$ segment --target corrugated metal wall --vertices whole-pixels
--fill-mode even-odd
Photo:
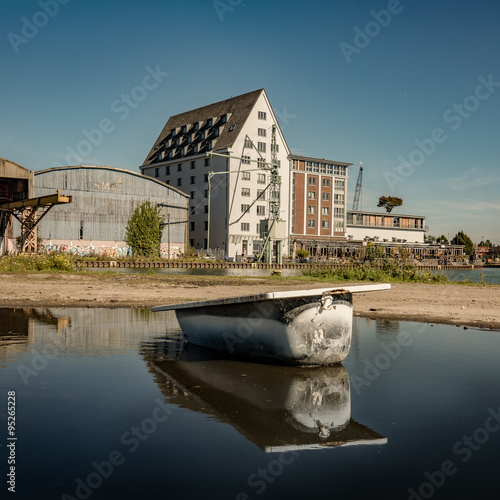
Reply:
[[[164,216],[170,215],[170,240],[172,244],[183,244],[186,236],[186,222],[188,218],[187,201],[186,195],[156,180],[133,172],[109,167],[82,167],[64,167],[51,169],[35,173],[35,197],[53,194],[59,188],[62,194],[73,196],[73,203],[55,206],[38,225],[38,234],[40,238],[53,239],[90,240],[97,241],[124,240],[126,225],[135,208],[145,201],[160,205]],[[168,235],[165,227],[162,241],[166,243]]]

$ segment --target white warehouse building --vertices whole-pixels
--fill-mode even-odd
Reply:
[[[288,249],[289,227],[289,187],[290,179],[289,156],[290,152],[264,88],[170,117],[151,149],[140,169],[142,174],[155,178],[189,194],[189,243],[198,250],[205,249],[219,249],[229,258],[238,259],[244,256],[258,255],[263,245],[260,229],[261,222],[269,217],[269,198],[270,169],[273,126],[276,131],[276,152],[281,180],[280,213],[282,233],[282,248]],[[209,172],[211,189],[209,193]]]

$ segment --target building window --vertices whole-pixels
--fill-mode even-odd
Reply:
[[[157,179],[159,176],[159,168],[155,168],[154,174]]]
[[[319,163],[317,162],[313,162],[313,172],[319,173]]]
[[[170,185],[170,180],[166,180],[165,183],[168,185]]]
[[[260,128],[258,128],[258,135],[262,137],[266,137],[266,129]]]
[[[219,135],[219,128],[215,128],[217,129],[214,129],[214,138],[218,137]]]
[[[229,132],[234,131],[235,127],[234,123],[233,125],[230,126],[229,131]]]
[[[207,214],[208,214],[208,205],[204,205],[204,213]]]
[[[316,212],[316,207],[314,206],[308,205],[308,214],[315,214]]]
[[[293,170],[296,170],[298,168],[298,164],[297,160],[293,160],[292,165],[293,163]]]
[[[265,159],[258,158],[260,159],[257,160],[257,164],[258,168],[264,168],[266,166],[266,162]]]
[[[322,229],[329,229],[330,225],[329,227],[329,221],[327,220],[323,220],[322,219],[321,224]]]
[[[192,137],[193,136],[189,135],[187,137],[187,142],[189,145],[192,141]]]
[[[326,165],[325,163],[321,163],[320,166],[320,173],[325,174],[326,172]]]
[[[172,128],[174,129],[171,129],[171,135],[172,137],[175,136],[176,132],[176,128]]]
[[[330,201],[330,193],[326,192],[323,192],[322,195],[322,200],[325,201]]]
[[[198,145],[193,145],[192,153],[193,151],[193,153],[197,153],[198,151]]]
[[[181,127],[181,133],[184,134],[186,133],[187,129],[186,125],[185,125]]]
[[[344,230],[344,226],[343,221],[335,220],[334,223],[334,227],[336,231],[342,231]]]
[[[265,191],[263,190],[259,190],[258,188],[257,193],[257,199],[264,200],[265,200]]]
[[[204,174],[204,182],[208,182],[208,174]]]
[[[177,186],[182,186],[182,180],[183,179],[179,178],[177,180]]]
[[[191,169],[195,169],[196,167],[196,163],[195,161],[191,161],[190,166]]]
[[[208,229],[208,221],[204,221],[204,230],[207,231]]]
[[[248,164],[252,163],[250,161],[250,157],[248,156],[242,156],[242,164]]]
[[[327,169],[326,173],[331,175],[332,173],[333,175],[333,166],[331,164],[327,164]]]
[[[338,190],[344,190],[345,185],[345,181],[343,180],[337,180],[336,178],[335,183],[335,189]]]
[[[166,166],[165,173],[167,176],[170,175],[170,166]]]
[[[308,180],[308,184],[311,186],[316,186],[316,177],[309,177]]]
[[[322,215],[329,215],[330,211],[329,213],[329,207],[322,207]]]
[[[265,216],[265,206],[257,206],[257,216]]]
[[[205,158],[204,162],[204,166],[206,167],[210,166],[210,158]]]
[[[213,119],[211,118],[207,120],[207,127],[211,127],[213,123]]]
[[[316,198],[316,192],[312,191],[308,191],[308,199],[311,200],[315,200]]]
[[[266,143],[260,142],[258,142],[257,148],[259,152],[266,152]]]
[[[330,178],[323,178],[322,181],[322,186],[324,187],[328,187],[328,189],[331,185],[331,181]]]
[[[250,207],[250,205],[248,204],[241,204],[241,212],[244,213],[248,211]]]
[[[266,120],[267,116],[266,112],[259,111],[258,114],[258,119],[265,120]]]
[[[242,188],[241,193],[242,196],[250,196],[250,189],[248,188]]]
[[[250,231],[250,224],[248,223],[241,223],[241,230],[244,231]]]
[[[198,122],[193,125],[193,129],[194,131],[198,131],[199,129],[199,124]]]
[[[242,171],[242,180],[250,180],[251,177],[250,172],[248,172],[244,171],[243,173]]]
[[[196,222],[192,221],[190,223],[190,231],[195,231],[195,223]]]
[[[344,209],[342,208],[334,208],[334,217],[337,218],[344,218]]]
[[[208,150],[212,149],[212,142],[210,141],[209,140],[206,144],[206,146]]]
[[[344,203],[344,194],[335,194],[334,197],[334,203],[337,204],[343,205]]]
[[[334,173],[335,175],[339,175],[340,166],[338,165],[334,165]]]
[[[190,194],[190,199],[195,199],[195,191],[191,191]]]
[[[204,140],[206,136],[204,131],[200,133],[200,139],[203,140]]]
[[[252,141],[248,138],[247,137],[244,141],[244,148],[252,148],[253,146],[253,145]]]
[[[195,184],[196,180],[196,177],[195,176],[191,176],[190,179],[190,184]]]
[[[259,173],[258,175],[257,173],[257,182],[263,184],[265,184],[266,180],[266,178],[265,174],[263,174]]]
[[[315,220],[313,219],[308,219],[307,224],[308,228],[315,228]]]
[[[177,170],[178,172],[182,171],[182,163],[181,163],[177,165]]]
[[[223,124],[227,122],[227,116],[226,114],[222,116],[221,119],[221,123]]]
[[[204,192],[204,198],[208,198],[208,189],[205,189]]]

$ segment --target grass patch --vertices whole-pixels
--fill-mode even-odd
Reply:
[[[74,271],[75,268],[72,256],[61,253],[53,253],[49,255],[41,254],[32,254],[12,256],[6,256],[0,257],[0,272],[15,272],[19,273],[28,272],[51,271],[68,272]]]

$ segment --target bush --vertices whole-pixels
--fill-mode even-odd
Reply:
[[[44,271],[53,270],[69,272],[74,270],[73,260],[71,255],[58,253],[53,253],[49,255],[41,254],[35,254],[0,257],[0,271],[5,272],[13,272]]]

